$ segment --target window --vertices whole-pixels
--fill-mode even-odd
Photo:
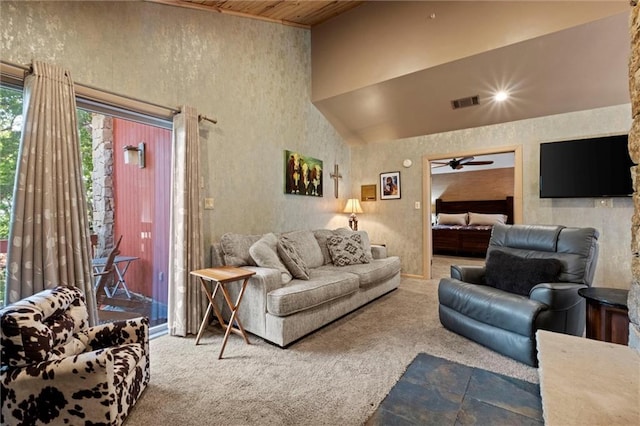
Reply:
[[[87,195],[87,209],[92,235],[92,254],[96,263],[95,270],[100,269],[99,260],[122,234],[116,279],[108,285],[107,291],[97,295],[100,321],[105,322],[144,315],[149,317],[152,328],[166,327],[167,311],[167,294],[170,175],[172,122],[78,98],[78,121],[84,181]],[[13,190],[22,124],[22,89],[3,85],[0,88],[0,287],[0,303],[3,303],[6,278],[6,258]],[[124,146],[145,143],[146,164],[144,168],[124,163]]]
[[[17,158],[22,127],[22,90],[6,86],[0,86],[0,307],[4,305],[4,299],[6,276],[6,264],[7,242],[9,234],[10,219]]]

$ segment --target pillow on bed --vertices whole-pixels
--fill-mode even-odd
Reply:
[[[437,217],[437,225],[467,225],[467,213],[452,214],[446,213],[439,213]]]
[[[486,225],[505,224],[508,216],[501,214],[485,214],[469,212],[469,225]]]

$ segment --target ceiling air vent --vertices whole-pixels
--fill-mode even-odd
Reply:
[[[475,96],[467,97],[454,100],[451,101],[452,108],[455,110],[456,109],[473,106],[475,105],[479,105],[479,97],[480,96],[476,95]]]

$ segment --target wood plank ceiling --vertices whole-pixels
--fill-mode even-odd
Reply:
[[[366,2],[352,0],[330,1],[293,1],[289,0],[267,1],[250,1],[228,0],[222,1],[200,0],[147,0],[147,1],[172,5],[235,15],[270,21],[298,27],[310,28],[340,14],[359,6]]]

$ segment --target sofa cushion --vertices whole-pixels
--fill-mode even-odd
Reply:
[[[366,264],[358,264],[343,266],[339,267],[331,264],[321,267],[320,270],[335,271],[342,271],[357,275],[359,279],[359,283],[360,287],[366,287],[372,284],[376,284],[382,281],[390,278],[400,272],[401,267],[400,258],[395,256],[373,260]]]
[[[310,268],[315,268],[324,265],[324,258],[321,249],[313,232],[308,230],[301,230],[299,231],[294,231],[283,234],[290,241],[305,264]]]
[[[303,260],[292,241],[286,236],[281,236],[278,242],[277,248],[278,254],[283,262],[294,277],[298,279],[307,280],[309,279],[309,268]]]
[[[369,263],[369,260],[363,251],[361,236],[358,234],[354,233],[350,235],[334,235],[327,240],[327,246],[331,256],[334,265],[339,266],[344,266],[348,265]]]
[[[287,283],[292,280],[292,275],[285,265],[283,263],[278,255],[277,251],[278,237],[272,233],[268,233],[250,247],[250,254],[257,266],[268,268],[276,269],[281,272],[282,282]]]
[[[225,264],[229,266],[257,266],[251,256],[249,251],[250,247],[262,237],[262,235],[249,235],[226,233],[221,238],[221,244],[224,255]]]
[[[83,330],[69,337],[66,341],[54,346],[51,350],[51,359],[55,359],[64,358],[70,356],[78,355],[87,351],[87,346],[88,338],[86,330]]]
[[[562,264],[559,260],[550,258],[546,259],[536,258],[524,258],[517,256],[498,250],[492,250],[489,255],[486,263],[485,280],[487,285],[512,293],[521,295],[528,296],[530,291],[535,285],[546,282],[556,282],[561,272]]]
[[[352,274],[315,268],[310,270],[310,281],[305,281],[293,280],[289,283],[281,288],[269,292],[267,296],[267,312],[276,316],[285,316],[309,309],[338,298],[354,293],[358,290],[358,277]]]
[[[327,244],[327,239],[334,235],[334,233],[332,230],[324,229],[314,230],[313,232],[316,239],[323,255],[323,264],[328,264],[332,262],[331,256],[328,249]]]

